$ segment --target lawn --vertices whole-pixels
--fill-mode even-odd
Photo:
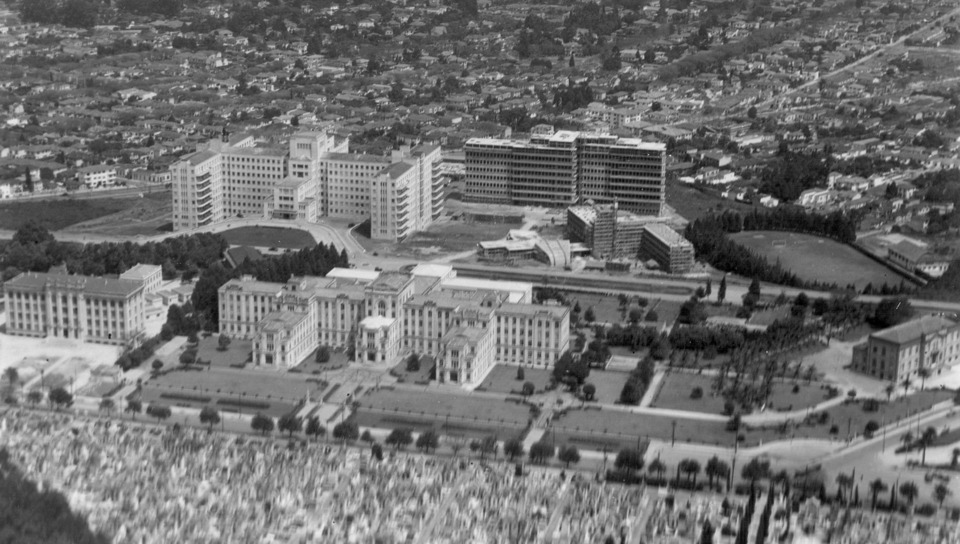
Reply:
[[[387,388],[382,388],[358,399],[359,406],[351,418],[360,426],[389,429],[405,427],[421,430],[432,428],[445,435],[476,437],[496,434],[502,437],[518,437],[524,434],[530,418],[530,411],[527,406],[514,402],[477,396],[421,391],[398,390]]]
[[[141,398],[145,403],[158,402],[170,405],[200,407],[210,404],[222,411],[237,411],[237,401],[246,405],[241,409],[245,412],[261,412],[273,416],[279,416],[292,410],[309,392],[311,399],[321,399],[325,384],[292,374],[282,374],[267,370],[243,371],[213,367],[200,367],[187,370],[176,370],[150,379],[142,385]]]
[[[239,246],[251,246],[256,247],[300,249],[315,246],[316,242],[311,234],[305,231],[292,228],[268,227],[240,227],[220,233],[230,245]]]
[[[534,383],[536,393],[542,393],[549,383],[552,372],[544,369],[524,368],[524,380],[517,380],[517,372],[519,367],[511,365],[495,365],[484,381],[477,390],[512,394],[521,394],[522,385],[526,382]]]
[[[671,181],[666,184],[666,198],[667,204],[674,208],[678,214],[691,222],[710,213],[717,213],[726,210],[733,210],[743,212],[750,212],[754,207],[721,197],[709,189],[702,190],[690,185],[675,181]]]
[[[664,376],[657,394],[652,403],[652,407],[716,414],[723,414],[724,399],[720,396],[712,394],[713,376],[683,373],[669,373]],[[827,391],[817,384],[809,385],[800,380],[798,393],[793,393],[793,383],[775,383],[767,410],[779,410],[788,411],[806,408],[827,400]],[[704,395],[699,399],[691,399],[691,393],[695,387],[700,387]]]
[[[732,239],[763,256],[770,262],[779,262],[784,268],[792,271],[804,280],[832,283],[842,286],[854,283],[859,290],[869,284],[880,286],[886,283],[890,285],[899,284],[903,278],[891,270],[849,246],[830,239],[805,234],[773,231],[747,231],[731,235]]]
[[[599,370],[593,369],[585,381],[596,386],[595,401],[602,404],[615,404],[618,400],[624,385],[629,375],[628,372],[609,370]]]
[[[15,230],[29,220],[34,220],[52,232],[75,224],[121,212],[141,204],[142,200],[138,197],[86,199],[78,199],[67,197],[35,201],[22,201],[0,204],[0,229]],[[169,193],[163,193],[163,198],[169,200]]]
[[[572,305],[580,303],[582,317],[589,308],[593,308],[596,322],[625,324],[624,316],[618,297],[589,293],[565,291],[564,295]],[[631,296],[625,314],[629,320],[630,311],[638,309],[642,311],[644,315],[649,311],[663,302],[657,299],[644,301],[647,303],[642,306],[638,304],[636,296]],[[668,319],[672,313],[669,307],[662,316],[658,310],[658,322]],[[674,312],[673,316],[674,320],[676,316]]]
[[[670,441],[674,422],[676,422],[676,441],[713,444],[724,443],[732,444],[733,434],[725,430],[723,422],[634,414],[629,412],[591,409],[572,409],[555,419],[551,427],[557,434],[560,443],[560,436],[587,438],[615,441],[636,446],[638,439],[643,443],[649,438],[657,438]]]
[[[213,367],[242,367],[250,358],[252,351],[252,341],[248,340],[232,339],[228,347],[225,351],[218,350],[219,340],[219,335],[212,335],[208,337],[200,337],[199,347],[197,355],[199,359],[205,362],[209,361]]]
[[[407,359],[409,356],[404,357],[398,364],[391,369],[390,373],[398,378],[401,383],[411,383],[426,384],[433,380],[434,369],[436,365],[433,357],[428,355],[421,355],[420,360],[419,370],[407,371]]]

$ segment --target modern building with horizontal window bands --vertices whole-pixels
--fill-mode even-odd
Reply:
[[[324,132],[304,131],[293,135],[286,146],[259,145],[251,136],[241,136],[205,142],[198,151],[183,158],[170,166],[173,200],[173,221],[175,230],[185,230],[223,222],[235,217],[257,217],[315,222],[322,216],[350,219],[358,221],[371,220],[371,236],[375,239],[401,241],[413,233],[428,228],[442,212],[443,177],[440,169],[441,151],[439,146],[423,145],[412,148],[402,147],[385,156],[348,153],[348,140]]]
[[[679,234],[666,225],[662,224],[647,224],[644,228],[640,244],[640,257],[644,259],[653,259],[667,272],[680,274],[688,272],[693,267],[695,254],[693,245]]]
[[[533,129],[529,140],[512,140],[488,138],[472,138],[465,143],[466,181],[465,199],[470,202],[558,207],[566,207],[590,199],[597,203],[618,203],[622,209],[644,215],[660,216],[665,196],[665,165],[666,149],[664,144],[610,135],[570,131],[556,131],[549,125],[539,125]]]
[[[933,376],[945,369],[960,363],[960,324],[950,319],[940,316],[924,316],[871,334],[864,342],[853,347],[852,369],[878,379],[901,383],[907,379],[918,379],[920,369],[926,369]]]
[[[47,273],[25,272],[6,282],[4,286],[7,333],[14,335],[41,337],[52,336],[90,342],[125,346],[138,344],[144,336],[144,284],[140,281],[73,275],[59,272]]]

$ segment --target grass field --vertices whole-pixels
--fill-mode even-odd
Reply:
[[[495,434],[503,438],[521,437],[525,433],[530,416],[529,407],[517,403],[485,397],[423,391],[417,392],[382,388],[358,399],[359,407],[351,417],[359,426],[391,429],[405,427],[417,430],[435,429],[442,434],[450,436],[462,436],[474,438]]]
[[[478,389],[485,391],[505,393],[521,394],[523,384],[528,381],[534,384],[537,393],[543,392],[550,381],[551,370],[524,368],[524,380],[517,380],[517,366],[507,365],[495,365]]]
[[[221,232],[221,234],[230,245],[238,245],[258,247],[300,249],[316,245],[314,238],[308,232],[291,228],[267,227],[241,227]]]
[[[141,389],[141,398],[145,403],[158,402],[169,405],[199,407],[209,404],[222,411],[237,411],[234,402],[264,403],[263,407],[246,406],[242,409],[244,413],[261,412],[275,417],[288,412],[309,392],[312,399],[320,399],[326,386],[313,382],[307,382],[307,378],[291,374],[280,374],[267,370],[250,372],[212,367],[208,370],[203,367],[199,369],[174,371],[148,380]],[[223,404],[219,401],[225,401],[232,404]]]
[[[16,230],[21,225],[29,220],[37,221],[49,230],[54,231],[80,223],[115,214],[142,205],[155,206],[170,201],[170,194],[166,192],[145,195],[144,199],[137,197],[85,199],[77,199],[66,197],[37,201],[24,201],[0,204],[0,229]]]
[[[615,404],[618,400],[624,385],[629,375],[628,372],[609,370],[591,370],[591,371],[585,382],[593,384],[596,388],[595,401],[602,404]]]
[[[674,181],[666,183],[666,198],[667,204],[674,208],[678,214],[691,222],[711,212],[718,213],[727,210],[732,210],[744,212],[748,212],[755,207],[727,199],[714,194],[708,189],[702,191],[690,185]]]
[[[89,233],[93,234],[134,236],[141,235],[147,236],[172,231],[172,203],[170,191],[160,190],[156,187],[150,187],[151,192],[145,192],[143,198],[130,203],[129,207],[115,213],[77,223],[70,226],[70,233]]]
[[[198,358],[203,361],[210,361],[212,366],[221,367],[239,367],[249,360],[252,350],[252,341],[248,340],[232,339],[226,351],[218,351],[219,335],[211,335],[210,337],[200,338],[198,353]]]
[[[682,373],[670,373],[665,375],[660,388],[652,403],[652,407],[716,414],[723,413],[724,398],[712,395],[711,391],[713,376]],[[775,383],[767,410],[779,410],[788,411],[806,408],[827,400],[826,390],[819,385],[807,385],[801,380],[798,393],[793,393],[793,383]],[[703,389],[703,397],[699,399],[691,399],[691,392],[696,387]]]
[[[899,284],[902,278],[891,270],[867,257],[851,247],[829,239],[805,234],[769,231],[749,231],[731,235],[732,239],[766,257],[771,263],[779,260],[783,267],[792,271],[804,280],[835,283],[841,286],[853,283],[860,289],[870,283],[877,287],[886,282],[891,285]]]

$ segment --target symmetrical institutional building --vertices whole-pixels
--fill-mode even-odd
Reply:
[[[864,342],[853,347],[852,369],[879,379],[900,383],[907,379],[918,379],[920,369],[925,369],[933,375],[943,369],[960,363],[960,324],[942,316],[924,316],[872,334]]]
[[[25,272],[4,283],[7,333],[15,335],[42,337],[51,336],[124,346],[137,344],[144,335],[145,296],[146,288],[145,281],[126,279],[113,279],[67,274],[65,270],[53,270],[47,273]]]
[[[175,230],[184,230],[224,221],[236,217],[263,217],[314,222],[321,216],[371,221],[371,237],[384,240],[402,240],[412,233],[427,228],[441,213],[443,193],[439,146],[404,147],[388,156],[375,156],[348,152],[348,141],[325,132],[307,131],[292,135],[286,147],[260,146],[251,135],[208,141],[202,148],[170,166],[173,195],[173,221]]]
[[[437,362],[437,381],[469,387],[478,386],[496,362],[548,369],[569,348],[569,309],[561,305],[532,305],[532,285],[524,283],[459,278],[449,265],[418,265],[410,273],[384,272],[337,268],[324,277],[297,277],[284,284],[260,282],[248,277],[229,281],[219,289],[220,333],[252,340],[255,364],[289,367],[297,365],[321,344],[335,348],[354,347],[357,361],[373,364],[395,361],[405,351],[433,357]]]
[[[550,125],[539,125],[532,130],[530,139],[524,141],[487,138],[472,138],[465,143],[466,180],[465,199],[472,202],[560,207],[566,207],[590,200],[600,204],[618,202],[622,209],[645,215],[660,215],[665,197],[665,145],[612,135],[570,131],[555,131]]]

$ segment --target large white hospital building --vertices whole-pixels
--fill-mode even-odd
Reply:
[[[442,182],[440,168],[440,147],[425,145],[393,151],[390,156],[375,156],[348,152],[348,140],[319,130],[293,134],[286,147],[259,146],[252,136],[234,137],[226,141],[212,140],[196,152],[185,156],[170,167],[173,195],[173,223],[176,230],[191,229],[237,217],[263,217],[314,222],[321,216],[352,219],[358,221],[371,220],[371,236],[376,239],[401,241],[416,231],[424,230],[440,215],[442,203]]]
[[[220,333],[253,340],[254,363],[284,368],[297,365],[320,345],[336,348],[355,347],[357,360],[371,364],[395,363],[404,352],[431,356],[438,362],[437,381],[468,387],[478,386],[496,363],[548,369],[570,347],[569,310],[566,306],[532,304],[532,284],[457,277],[452,267],[445,265],[419,265],[409,273],[367,271],[355,269],[334,269],[325,277],[299,277],[284,284],[260,282],[248,277],[231,280],[219,289]]]

